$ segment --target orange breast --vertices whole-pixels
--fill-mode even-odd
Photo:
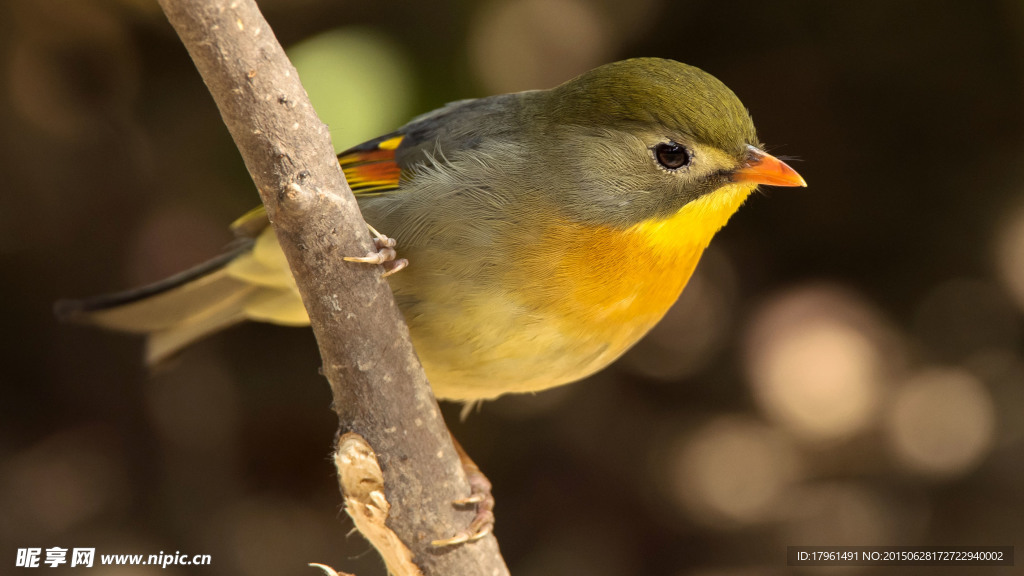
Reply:
[[[523,269],[532,272],[534,288],[530,304],[544,311],[546,316],[559,318],[562,329],[577,333],[580,339],[604,344],[606,352],[600,355],[606,364],[626,350],[659,321],[680,295],[713,235],[723,226],[753,190],[753,186],[737,184],[727,186],[685,206],[673,216],[661,220],[645,222],[626,229],[587,226],[565,221],[554,221],[547,227],[542,247],[521,254]]]

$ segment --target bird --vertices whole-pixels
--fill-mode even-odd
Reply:
[[[728,86],[699,68],[668,59],[635,58],[602,65],[553,88],[456,101],[415,118],[397,130],[343,151],[337,156],[367,224],[396,241],[403,259],[389,264],[388,281],[436,397],[471,404],[509,393],[535,392],[581,380],[614,362],[657,324],[681,294],[711,239],[759,186],[806,186],[805,180],[788,164],[764,151],[747,110]],[[247,320],[306,327],[310,320],[265,211],[258,207],[231,225],[237,239],[219,256],[156,284],[115,294],[56,304],[59,317],[147,336],[146,362],[157,365],[205,336]],[[473,529],[480,535],[488,522],[493,499],[479,511]],[[353,265],[369,258],[339,259],[337,265]]]
[[[806,186],[804,179],[788,165],[764,151],[747,110],[727,86],[699,68],[661,58],[636,58],[603,65],[554,88],[457,101],[417,117],[399,129],[337,155],[366,222],[396,240],[409,267],[388,279],[436,397],[465,402],[488,400],[506,393],[538,391],[579,380],[611,364],[649,331],[679,297],[710,240],[759,185]],[[246,320],[304,327],[310,321],[265,211],[259,207],[231,225],[237,239],[223,254],[190,270],[143,288],[86,300],[58,302],[58,316],[147,336],[147,362],[155,365],[207,335]]]

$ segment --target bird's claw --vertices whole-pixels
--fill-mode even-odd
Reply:
[[[463,531],[450,538],[431,541],[434,547],[445,547],[458,545],[476,541],[487,536],[491,533],[491,528],[487,527],[475,533],[468,531]]]
[[[458,499],[453,501],[453,504],[457,506],[463,506],[473,504],[478,504],[485,501],[487,498],[487,496],[483,494],[475,494],[466,498]]]
[[[447,547],[475,541],[484,538],[492,532],[495,520],[493,512],[494,500],[489,493],[485,495],[473,495],[467,498],[456,500],[453,504],[460,505],[475,504],[477,508],[477,514],[466,530],[461,531],[449,538],[431,541],[434,547]]]
[[[492,484],[456,441],[455,445],[470,487],[470,496],[452,501],[455,506],[467,506],[472,505],[476,507],[476,514],[466,530],[461,531],[450,538],[435,540],[431,544],[436,547],[444,547],[458,545],[478,540],[487,536],[492,532],[495,522],[494,510],[495,500],[491,492]]]
[[[380,264],[384,266],[385,270],[381,277],[387,277],[405,268],[409,264],[407,259],[398,259],[396,250],[394,249],[397,244],[396,240],[380,233],[367,223],[368,228],[374,236],[373,240],[376,251],[365,256],[361,257],[344,257],[344,261],[372,264]]]

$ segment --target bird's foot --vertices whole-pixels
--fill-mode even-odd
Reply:
[[[361,257],[343,257],[345,261],[373,264],[382,264],[386,270],[381,277],[387,277],[405,268],[409,263],[407,259],[398,259],[395,248],[397,244],[396,240],[380,233],[367,223],[368,228],[374,236],[373,240],[376,251],[365,256]]]
[[[496,502],[491,491],[492,487],[491,483],[475,463],[470,458],[458,442],[453,439],[456,448],[470,487],[470,496],[456,500],[452,503],[457,506],[465,506],[474,505],[476,509],[476,515],[467,528],[446,539],[434,540],[431,544],[436,547],[444,547],[457,545],[475,541],[485,537],[492,532],[495,521],[493,510]]]

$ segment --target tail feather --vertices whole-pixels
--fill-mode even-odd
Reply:
[[[159,363],[196,340],[246,319],[246,302],[258,287],[230,275],[226,266],[238,257],[251,251],[252,240],[239,243],[226,253],[205,263],[157,283],[138,289],[79,301],[64,300],[55,304],[55,312],[59,319],[91,324],[110,329],[148,335],[146,361],[151,365]]]
[[[254,286],[233,281],[236,285],[221,293],[220,298],[201,310],[169,327],[149,332],[146,345],[146,363],[151,366],[159,364],[194,342],[214,333],[247,319],[245,304],[248,297],[258,289]]]

